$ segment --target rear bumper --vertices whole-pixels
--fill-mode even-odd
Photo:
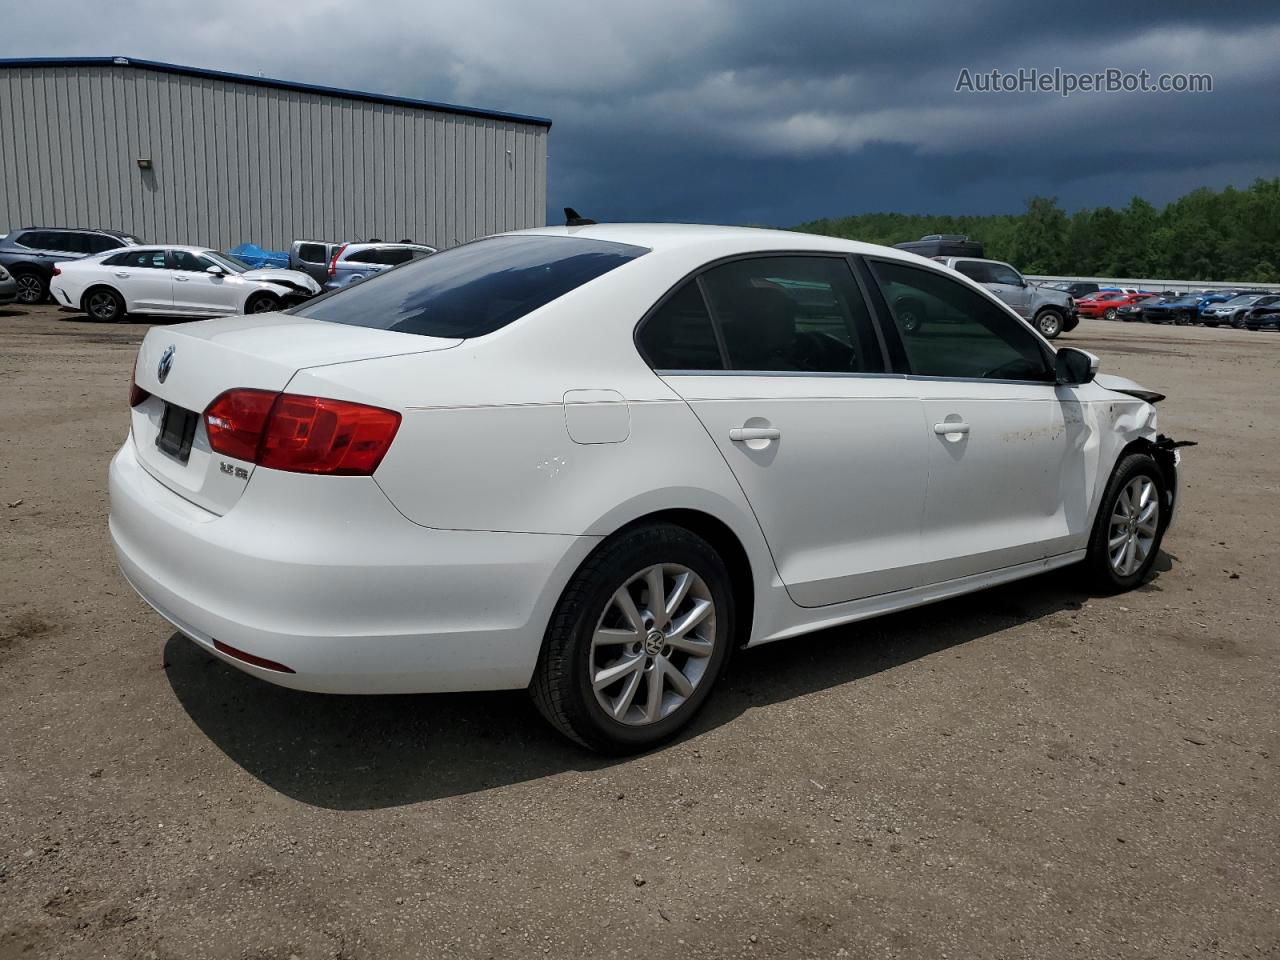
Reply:
[[[400,693],[519,688],[529,683],[551,610],[566,581],[599,538],[429,529],[405,520],[370,478],[302,476],[258,469],[240,501],[225,516],[214,515],[171,492],[141,467],[131,435],[110,465],[110,531],[122,572],[140,596],[189,638],[238,669],[285,687],[330,693]],[[214,648],[214,640],[296,671],[288,673],[247,664]]]

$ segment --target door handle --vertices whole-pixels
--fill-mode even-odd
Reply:
[[[970,426],[966,423],[959,421],[936,423],[933,428],[934,433],[939,436],[945,436],[951,434],[958,434],[967,435],[970,431]]]
[[[740,427],[729,430],[729,436],[732,441],[739,442],[762,440],[769,441],[779,439],[781,434],[779,429],[771,427]]]
[[[183,276],[175,276],[173,279],[178,282],[188,282],[190,278]]]
[[[116,272],[115,275],[118,278],[123,278],[121,279],[129,278],[130,274],[126,272]]]

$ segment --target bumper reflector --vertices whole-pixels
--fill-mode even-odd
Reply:
[[[216,650],[230,657],[259,668],[290,674],[297,672],[283,664],[242,651],[228,645],[218,640],[214,639],[213,643]]]

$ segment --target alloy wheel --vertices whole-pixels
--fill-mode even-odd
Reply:
[[[29,274],[20,274],[16,277],[17,295],[17,301],[26,304],[38,304],[43,298],[44,294],[43,285],[37,276]]]
[[[1137,475],[1127,483],[1116,500],[1108,531],[1108,557],[1113,571],[1120,577],[1130,576],[1145,563],[1155,543],[1159,521],[1159,498],[1155,483],[1146,475]]]
[[[104,291],[100,291],[91,295],[87,303],[88,312],[93,318],[104,321],[115,319],[118,311],[116,300],[112,295]]]
[[[611,596],[594,630],[588,662],[589,679],[598,704],[612,720],[631,726],[649,725],[671,715],[688,701],[706,673],[716,644],[716,607],[707,583],[694,571],[678,564],[664,563],[650,566],[632,575]]]

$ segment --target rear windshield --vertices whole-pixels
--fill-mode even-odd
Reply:
[[[525,235],[497,237],[469,243],[397,268],[330,295],[315,299],[289,312],[297,315],[322,320],[444,338],[471,338],[493,332],[582,285],[646,253],[647,248],[586,238]]]

